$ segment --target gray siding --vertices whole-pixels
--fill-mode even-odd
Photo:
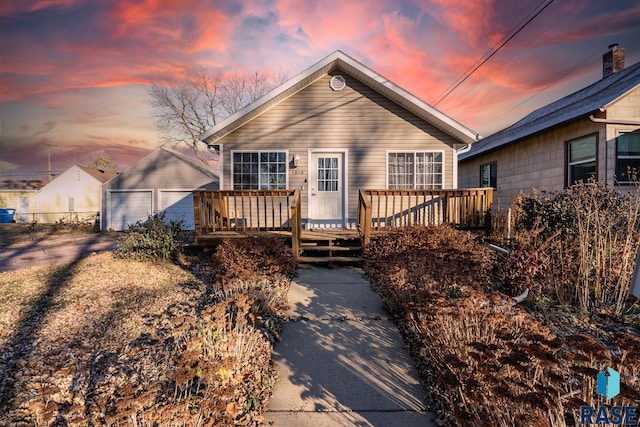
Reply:
[[[102,227],[106,226],[107,201],[108,201],[107,193],[114,190],[153,190],[153,211],[157,212],[161,207],[159,205],[160,193],[163,190],[219,189],[218,178],[211,172],[206,173],[202,170],[206,167],[195,167],[189,163],[182,160],[170,153],[162,149],[157,149],[124,171],[119,175],[104,184],[102,188]]]
[[[301,158],[299,168],[289,170],[289,189],[302,189],[303,217],[308,217],[307,205],[308,197],[308,162],[309,150],[320,149],[346,149],[348,174],[348,211],[349,223],[357,216],[358,190],[362,188],[386,188],[386,150],[410,151],[431,150],[444,152],[444,188],[453,188],[453,145],[460,142],[404,109],[344,72],[337,71],[323,77],[247,124],[216,142],[223,145],[223,185],[225,189],[232,189],[231,164],[231,152],[238,150],[288,150],[290,161],[296,153]],[[341,74],[346,78],[347,86],[341,91],[333,91],[328,84],[333,74]]]

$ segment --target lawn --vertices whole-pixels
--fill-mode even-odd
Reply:
[[[216,278],[224,268],[224,261],[214,261],[211,256],[182,256],[172,262],[142,262],[120,258],[105,252],[72,263],[0,273],[0,379],[0,425],[155,425],[259,425],[275,378],[270,362],[272,346],[278,331],[279,313],[285,309],[289,279],[276,268],[249,283],[236,281],[226,272],[224,290]],[[230,259],[251,255],[237,253],[234,245],[227,245],[226,252]]]

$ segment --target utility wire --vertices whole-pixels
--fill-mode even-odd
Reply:
[[[503,47],[518,34],[548,7],[555,0],[544,0],[548,2],[541,8],[540,7],[544,2],[544,1],[534,8],[527,16],[529,16],[535,11],[540,8],[537,12],[527,19],[526,17],[518,24],[517,28],[512,29],[500,42],[486,53],[460,77],[453,82],[436,100],[433,105],[435,107],[471,76],[476,71],[490,59]]]

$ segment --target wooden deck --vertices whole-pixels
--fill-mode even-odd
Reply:
[[[375,235],[391,228],[415,225],[437,225],[446,223],[466,228],[482,228],[490,225],[493,190],[489,188],[475,189],[435,190],[360,190],[359,196],[357,229],[341,229],[327,228],[303,230],[299,190],[224,190],[220,191],[194,190],[195,243],[199,246],[214,246],[224,240],[265,233],[280,235],[290,239],[294,255],[299,261],[309,258],[336,260],[354,260]]]

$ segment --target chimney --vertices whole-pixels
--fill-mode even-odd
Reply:
[[[605,78],[612,74],[624,70],[624,65],[625,53],[623,48],[619,48],[617,43],[609,45],[609,51],[603,55],[603,78]]]

